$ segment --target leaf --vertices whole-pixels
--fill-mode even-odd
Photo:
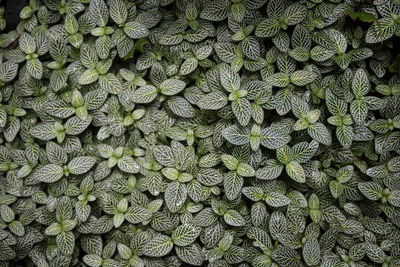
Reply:
[[[227,0],[215,0],[213,1],[208,3],[203,9],[200,14],[200,17],[203,19],[213,21],[220,21],[225,19],[228,15],[229,1]]]
[[[175,79],[167,79],[161,83],[159,87],[161,91],[162,94],[167,95],[174,95],[180,92],[184,89],[186,84],[183,81]]]
[[[373,22],[377,20],[375,16],[373,14],[365,12],[357,12],[348,10],[347,13],[353,20],[357,20],[358,19],[363,22]]]
[[[132,101],[135,103],[141,103],[139,104],[149,103],[153,101],[156,98],[157,94],[157,88],[151,85],[146,85],[141,87],[140,87],[136,90],[134,92],[132,96]]]
[[[33,77],[37,79],[41,79],[42,78],[43,70],[42,63],[38,60],[40,59],[29,59],[26,64],[27,70],[29,74]]]
[[[282,194],[278,192],[269,192],[265,194],[264,195],[264,199],[266,203],[270,206],[275,207],[280,207],[288,205],[291,201],[289,198]]]
[[[330,133],[326,126],[324,124],[320,123],[317,122],[310,125],[309,126],[307,129],[308,134],[315,140],[325,145],[330,145],[332,142],[332,138]]]
[[[53,142],[48,142],[46,145],[46,155],[50,163],[56,164],[62,166],[62,165],[67,163],[68,159],[67,155],[63,149],[62,148],[62,147],[57,144]]]
[[[280,28],[279,25],[279,21],[276,20],[271,18],[265,18],[267,19],[263,19],[258,25],[255,31],[255,35],[258,37],[261,37],[266,38],[271,37],[275,35],[279,32]]]
[[[244,183],[244,179],[235,172],[229,172],[225,174],[224,179],[224,186],[226,197],[230,200],[232,200],[236,198],[240,193]]]
[[[352,89],[353,93],[357,98],[363,96],[364,96],[368,93],[370,89],[370,85],[368,77],[366,73],[362,68],[358,69],[357,70],[352,81]]]
[[[301,22],[306,16],[307,12],[307,8],[304,6],[300,4],[293,4],[286,8],[284,15],[286,25],[295,25]]]
[[[200,234],[202,228],[188,224],[184,224],[179,226],[173,231],[173,232],[171,237],[173,241],[174,244],[178,246],[188,246],[193,243]]]
[[[192,266],[202,266],[203,263],[205,259],[203,252],[201,251],[201,247],[197,244],[195,243],[191,245],[184,247],[175,247],[176,253],[179,258],[184,262],[191,265]]]
[[[224,215],[224,219],[226,223],[232,226],[243,226],[245,223],[245,221],[243,217],[235,210],[228,210]]]
[[[320,246],[317,239],[313,238],[309,239],[308,239],[305,244],[303,250],[303,257],[308,266],[315,266],[319,264],[321,255],[320,254]]]
[[[32,127],[31,131],[30,131],[32,135],[33,136],[39,139],[47,141],[52,139],[56,138],[56,131],[54,125],[54,123],[40,123]]]
[[[125,32],[130,38],[137,39],[141,38],[146,37],[149,35],[149,31],[143,24],[133,21],[129,21],[131,22],[126,23],[124,29]]]
[[[303,168],[300,164],[295,161],[293,161],[285,165],[285,168],[288,175],[291,178],[295,181],[301,183],[305,183],[305,173]]]
[[[99,76],[98,72],[96,70],[92,69],[86,69],[79,78],[79,83],[83,85],[91,84],[92,83],[98,80]]]
[[[246,99],[245,98],[241,98],[237,100],[232,102],[232,110],[240,125],[245,126],[248,124],[251,118],[251,106],[250,102]]]
[[[350,111],[353,118],[356,124],[362,125],[365,121],[368,115],[368,107],[366,103],[362,100],[354,100],[350,105]]]
[[[286,144],[290,141],[290,136],[281,132],[275,128],[271,127],[267,127],[262,130],[260,134],[261,145],[266,147],[269,149],[276,149]]]
[[[73,174],[77,174],[77,175],[86,173],[87,172],[92,168],[96,161],[97,160],[93,157],[87,156],[80,156],[82,157],[77,157],[71,160],[68,164],[68,170]]]
[[[180,74],[183,75],[187,75],[193,72],[198,66],[198,60],[195,58],[191,57],[191,58],[186,59],[182,64],[180,68]]]
[[[187,189],[185,185],[180,183],[176,181],[173,181],[173,182],[169,184],[165,192],[165,197],[164,195],[165,202],[169,210],[174,213],[180,210],[185,203],[187,196]]]
[[[382,199],[382,194],[383,190],[381,186],[373,182],[366,182],[364,183],[359,183],[358,186],[359,189],[364,196],[371,200],[379,200],[381,197]]]
[[[171,238],[169,236],[163,235],[157,235],[146,244],[145,245],[143,249],[143,254],[147,256],[154,257],[161,257],[166,255],[171,251],[173,247],[173,243]]]
[[[195,117],[196,111],[192,106],[185,98],[178,96],[174,96],[168,99],[168,105],[172,112],[177,115],[181,117],[187,118],[191,118]]]
[[[377,20],[370,26],[366,34],[366,42],[369,43],[376,43],[381,42],[388,39],[394,35],[396,28],[396,24],[394,20],[393,19],[389,17],[385,17]]]
[[[31,54],[35,52],[37,48],[36,45],[35,39],[29,34],[25,32],[22,32],[19,41],[19,47],[23,52],[27,54]]]
[[[264,193],[261,187],[256,187],[250,186],[252,187],[245,187],[242,189],[242,193],[251,200],[256,202],[260,201],[264,197]]]
[[[349,181],[352,177],[354,172],[354,168],[353,165],[348,165],[343,167],[338,170],[337,177],[336,179],[341,183],[345,183]]]
[[[64,173],[63,174],[63,169],[61,166],[54,164],[49,164],[42,167],[37,171],[35,173],[35,177],[37,180],[42,182],[49,183],[55,182],[59,180],[63,177]]]
[[[110,12],[110,16],[116,24],[122,24],[127,21],[128,15],[128,11],[123,1],[119,0],[113,0],[111,1],[110,2],[110,9],[109,14]]]
[[[118,159],[117,165],[120,170],[127,173],[138,173],[140,169],[140,167],[138,164],[132,157],[128,156],[123,156],[122,158]]]
[[[219,171],[215,169],[207,168],[208,169],[202,168],[199,172],[197,176],[197,180],[202,184],[208,186],[214,186],[219,184],[223,181],[223,177],[220,171]]]
[[[391,192],[388,198],[388,202],[392,205],[396,207],[400,207],[400,190],[395,190]]]
[[[102,266],[103,259],[98,255],[94,254],[89,254],[91,255],[84,255],[83,257],[83,261],[88,265],[92,267],[98,267]]]
[[[77,135],[81,133],[91,124],[93,118],[89,117],[85,120],[82,120],[75,116],[70,118],[66,121],[66,122],[64,126],[65,132],[66,133],[70,135]]]
[[[112,94],[118,94],[122,91],[122,87],[119,81],[116,76],[110,73],[105,74],[107,75],[100,75],[99,77],[99,81],[100,89]]]
[[[198,107],[202,109],[215,110],[221,109],[222,108],[228,104],[228,100],[227,96],[223,93],[219,91],[216,91],[209,93],[201,98],[197,103]]]
[[[66,255],[70,255],[74,252],[73,251],[75,244],[75,238],[73,233],[71,232],[61,232],[58,236],[57,234],[56,241],[57,247],[59,248],[60,252]]]
[[[18,69],[18,64],[13,63],[8,61],[4,62],[0,65],[0,81],[4,83],[10,82],[11,81],[16,77]]]
[[[125,219],[129,222],[133,224],[136,224],[147,221],[148,220],[152,217],[152,213],[147,209],[134,204],[127,209],[127,210],[125,214]]]
[[[108,9],[104,1],[102,0],[95,0],[90,2],[89,9],[90,14],[91,18],[97,26],[101,27],[105,27],[106,26],[108,22],[108,18],[109,14]]]
[[[297,70],[299,71],[294,71],[290,76],[290,82],[298,86],[304,86],[312,82],[316,79],[317,75],[314,73],[309,71]]]
[[[276,73],[267,78],[267,81],[271,83],[273,86],[278,87],[285,87],[289,85],[290,79],[286,73]]]
[[[240,89],[240,77],[237,73],[232,70],[230,66],[226,64],[222,64],[221,66],[220,64],[220,79],[222,87],[229,92],[231,92],[236,91]]]
[[[75,113],[75,111],[74,107],[70,106],[67,102],[61,100],[59,101],[54,101],[47,104],[46,108],[46,112],[53,116],[61,118],[67,118],[71,116]]]
[[[237,145],[242,145],[246,144],[250,142],[250,133],[247,128],[240,127],[235,125],[227,127],[223,130],[222,134],[225,139],[232,144]]]
[[[284,166],[277,161],[273,159],[269,159],[271,160],[267,160],[265,165],[261,168],[257,169],[255,176],[259,179],[264,180],[272,180],[278,178],[281,174],[284,168]]]
[[[162,145],[158,145],[160,146],[155,146],[154,149],[153,148],[155,158],[158,162],[164,166],[169,167],[175,167],[174,155],[170,147]]]

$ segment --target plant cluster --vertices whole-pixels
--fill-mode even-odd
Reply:
[[[22,266],[59,267],[66,266],[117,267],[207,266],[274,267],[320,266],[327,267],[400,266],[400,79],[397,53],[400,33],[400,0],[30,0],[20,13],[21,21],[16,30],[5,32],[4,9],[0,12],[0,266]]]

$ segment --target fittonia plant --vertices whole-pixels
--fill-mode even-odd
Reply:
[[[6,30],[6,9],[0,6],[0,266],[182,267],[188,266],[228,267],[369,266],[400,267],[400,87],[399,66],[400,0],[101,0],[30,0],[20,13],[21,22],[15,30]]]

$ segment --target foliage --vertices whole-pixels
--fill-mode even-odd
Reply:
[[[400,34],[400,1],[394,0],[127,0],[30,0],[20,13],[21,21],[16,30],[5,32],[4,8],[0,11],[0,266],[66,266],[119,267],[203,266],[216,267],[379,266],[400,267],[400,77],[398,73],[397,45]]]

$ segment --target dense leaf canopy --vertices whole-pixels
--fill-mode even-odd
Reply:
[[[16,30],[5,32],[4,8],[0,8],[0,266],[182,267],[187,266],[291,267],[310,266],[335,267],[400,266],[400,38],[400,0],[30,0],[20,13],[21,21]]]

